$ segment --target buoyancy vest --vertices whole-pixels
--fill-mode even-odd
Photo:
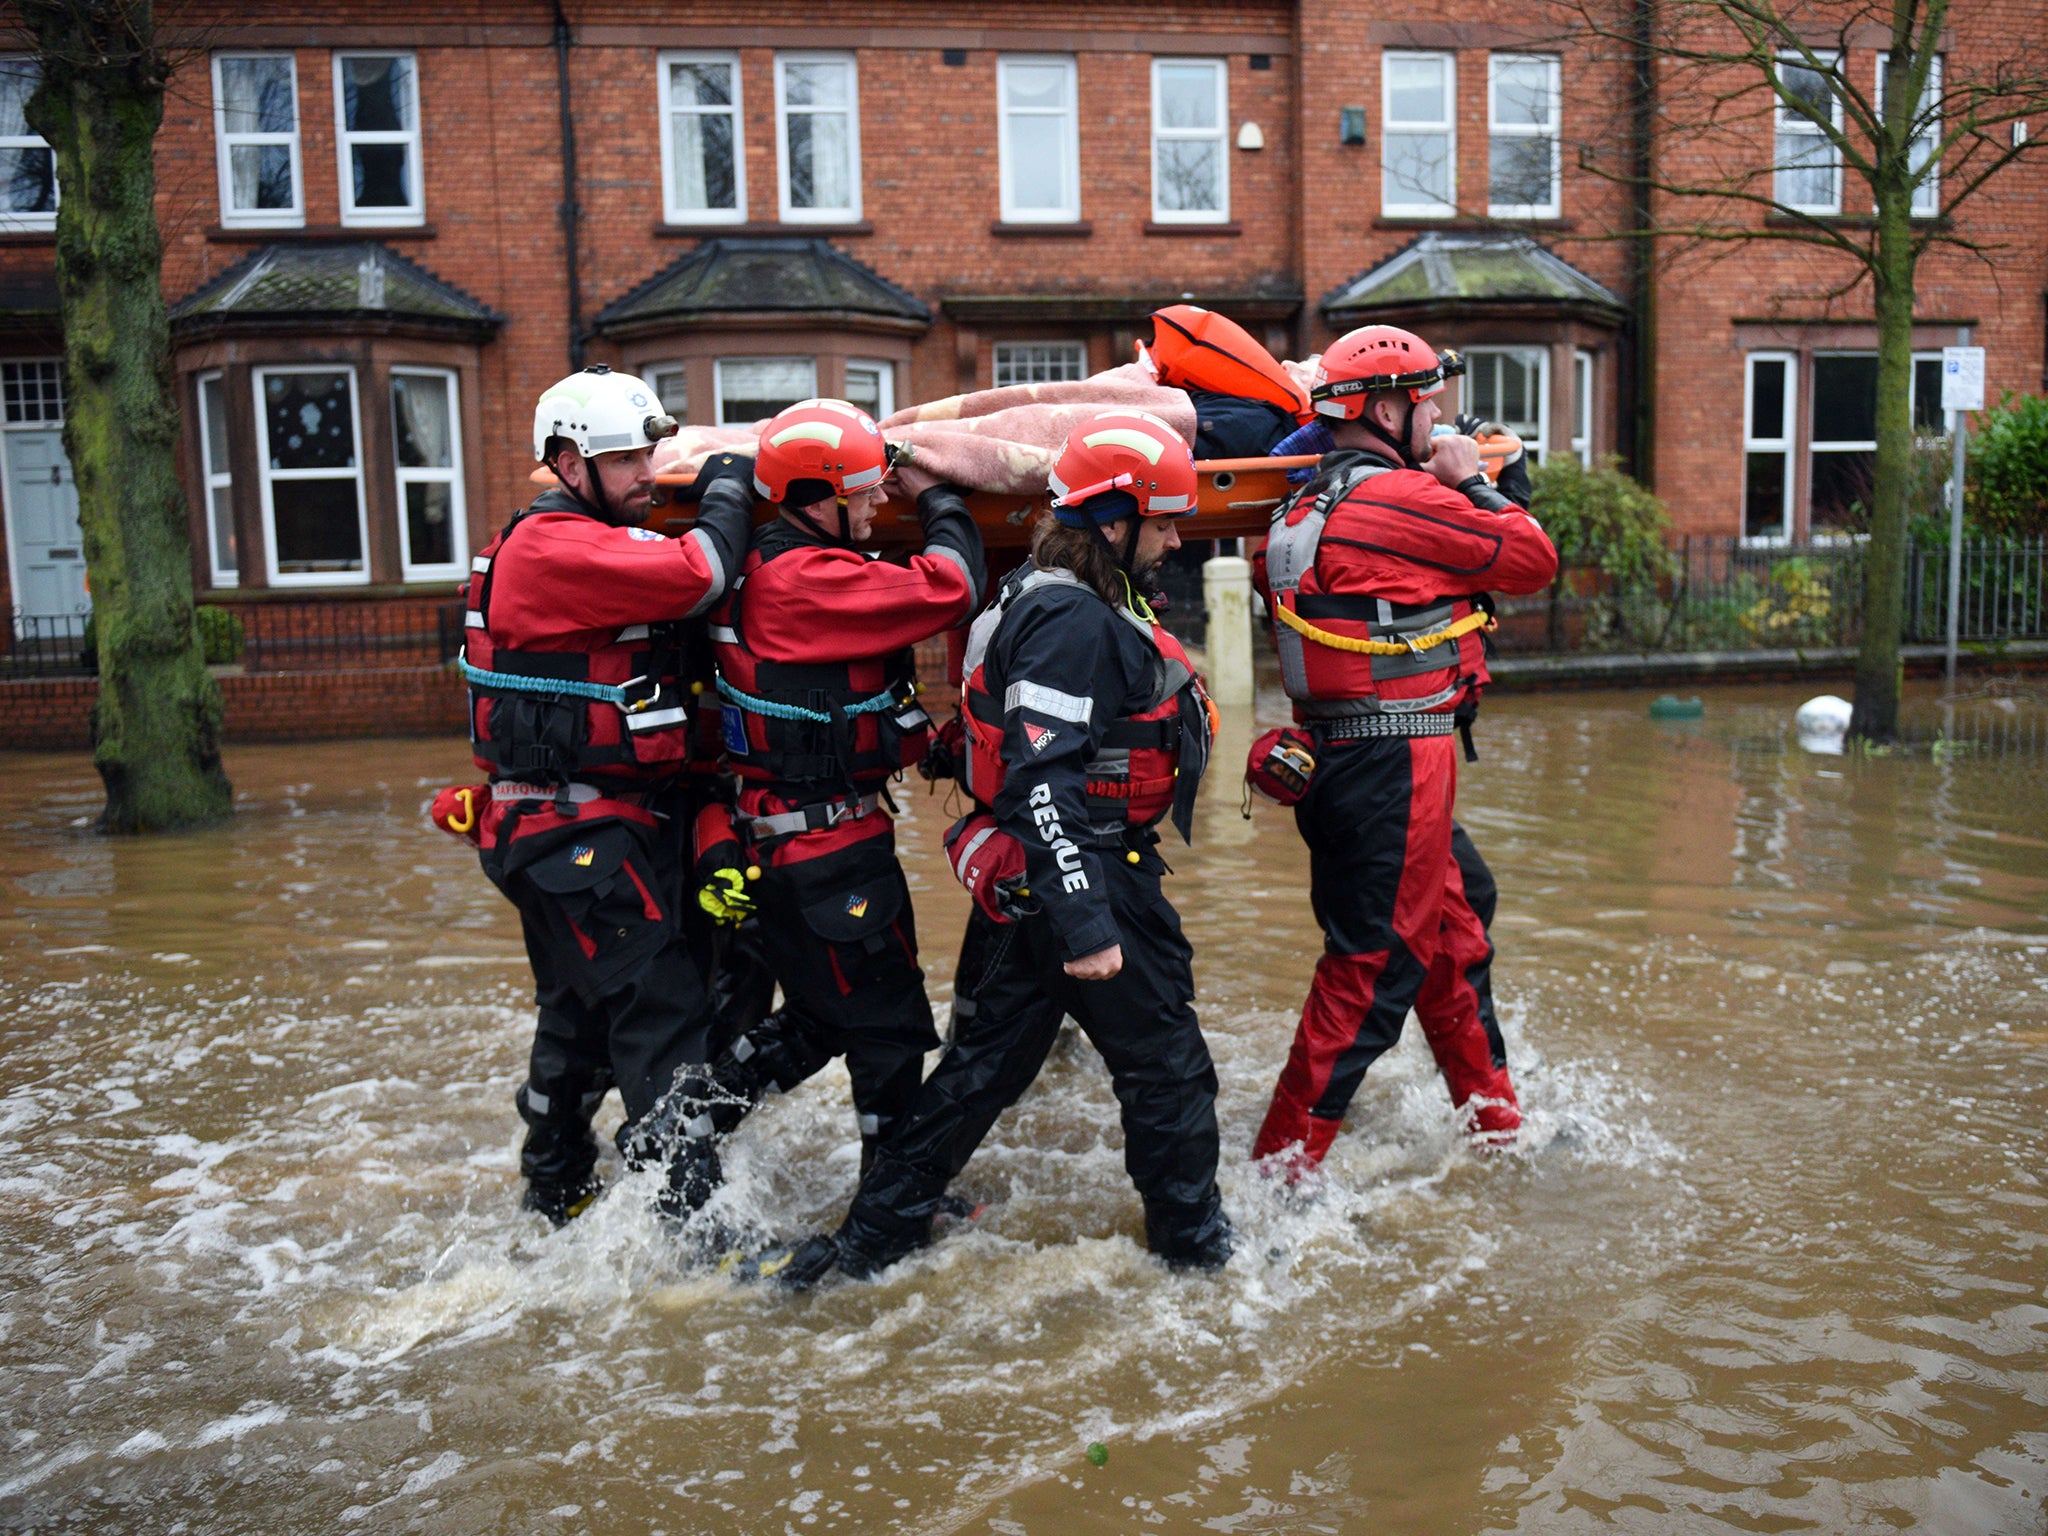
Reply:
[[[1283,685],[1304,721],[1453,711],[1483,677],[1483,653],[1477,632],[1491,624],[1490,606],[1483,595],[1440,599],[1426,604],[1400,604],[1365,593],[1322,592],[1315,562],[1330,514],[1387,466],[1367,464],[1350,467],[1320,491],[1313,483],[1277,509],[1264,553]],[[1382,685],[1398,680],[1417,680],[1388,698]]]
[[[912,649],[828,663],[782,663],[757,656],[746,640],[747,586],[763,566],[796,550],[817,547],[797,532],[772,524],[759,534],[727,599],[712,614],[709,632],[716,652],[726,765],[744,782],[772,787],[778,794],[797,801],[870,792],[923,757],[931,721],[917,700],[915,655]],[[850,627],[845,641],[851,650],[863,643],[858,627]]]
[[[1179,303],[1155,311],[1151,353],[1160,383],[1175,387],[1251,399],[1276,407],[1299,422],[1308,418],[1311,406],[1303,389],[1273,354],[1240,326],[1219,313]]]
[[[680,621],[633,624],[601,636],[588,646],[545,651],[514,649],[497,643],[489,625],[499,555],[531,513],[525,511],[473,560],[466,591],[464,674],[469,683],[469,721],[474,761],[494,779],[557,787],[577,780],[617,789],[656,788],[682,771],[690,754],[686,624]]]
[[[1159,624],[1117,606],[1116,613],[1144,634],[1156,653],[1153,684],[1146,708],[1109,721],[1095,755],[1085,766],[1085,792],[1093,830],[1150,827],[1172,810],[1184,838],[1194,793],[1212,741],[1213,721],[1205,690],[1179,641]],[[986,656],[1003,622],[1034,594],[1065,584],[1101,598],[1066,570],[1027,566],[1023,575],[1011,577],[971,627],[963,664],[963,717],[968,739],[964,783],[971,797],[991,810],[1007,774],[1003,754],[1005,701],[994,694],[987,677]]]

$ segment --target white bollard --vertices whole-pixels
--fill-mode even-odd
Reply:
[[[1254,699],[1251,605],[1251,568],[1249,560],[1235,556],[1217,556],[1203,564],[1205,606],[1207,615],[1206,670],[1209,692],[1221,705],[1250,705]]]

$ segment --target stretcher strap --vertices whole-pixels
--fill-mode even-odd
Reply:
[[[834,717],[825,712],[795,705],[784,704],[747,694],[720,677],[716,685],[721,695],[745,710],[778,719],[803,721],[820,724],[830,724]],[[848,715],[879,713],[898,706],[900,702],[892,692],[886,692],[844,707],[844,713]]]
[[[569,696],[607,702],[624,709],[630,707],[624,687],[581,680],[499,673],[478,668],[467,662],[465,651],[459,658],[462,673],[469,684],[489,690]]]
[[[1494,617],[1482,611],[1475,611],[1434,631],[1394,641],[1354,638],[1327,631],[1301,617],[1285,604],[1276,602],[1272,608],[1278,619],[1307,638],[1332,649],[1367,655],[1396,656],[1418,654],[1477,630],[1491,631],[1498,626]]]

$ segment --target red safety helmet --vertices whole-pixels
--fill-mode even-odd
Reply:
[[[878,485],[888,468],[887,446],[875,421],[862,410],[844,401],[812,398],[786,408],[762,425],[753,478],[758,495],[776,503],[784,502],[792,483],[806,480],[824,482],[839,497]]]
[[[1464,358],[1449,348],[1439,354],[1414,333],[1393,326],[1371,325],[1346,333],[1324,351],[1309,398],[1315,413],[1344,420],[1357,420],[1363,415],[1367,398],[1377,391],[1405,390],[1412,405],[1441,392],[1447,379],[1466,373]]]
[[[1082,511],[1084,504],[1113,491],[1126,491],[1135,499],[1140,517],[1192,515],[1197,509],[1197,476],[1191,449],[1171,425],[1151,414],[1133,409],[1101,412],[1078,424],[1070,433],[1048,479],[1056,518],[1072,527],[1117,520],[1131,510],[1119,499],[1108,500],[1092,514]]]

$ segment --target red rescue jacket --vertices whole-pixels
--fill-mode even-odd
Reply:
[[[913,645],[963,620],[976,598],[965,562],[949,549],[929,549],[904,567],[827,543],[781,519],[760,528],[730,597],[712,614],[710,633],[716,649],[726,762],[741,782],[742,820],[811,811],[809,833],[756,835],[776,864],[816,856],[889,831],[890,817],[870,803],[876,790],[923,754],[930,723],[917,699]]]
[[[714,598],[718,584],[702,543],[602,523],[564,490],[545,492],[473,561],[467,589],[465,664],[470,686],[470,727],[475,761],[494,778],[553,786],[575,781],[622,791],[659,787],[680,772],[689,756],[690,649],[683,621]]]
[[[1316,477],[1276,512],[1271,533],[1254,558],[1275,628],[1284,685],[1303,723],[1360,715],[1450,712],[1488,680],[1480,630],[1463,622],[1487,607],[1489,591],[1517,595],[1540,591],[1556,574],[1557,554],[1538,523],[1521,509],[1485,510],[1424,472],[1393,468],[1372,455],[1341,451],[1326,457]],[[1284,621],[1281,609],[1326,636],[1402,645],[1402,654],[1370,654],[1344,649]],[[1437,639],[1452,627],[1463,632]]]

